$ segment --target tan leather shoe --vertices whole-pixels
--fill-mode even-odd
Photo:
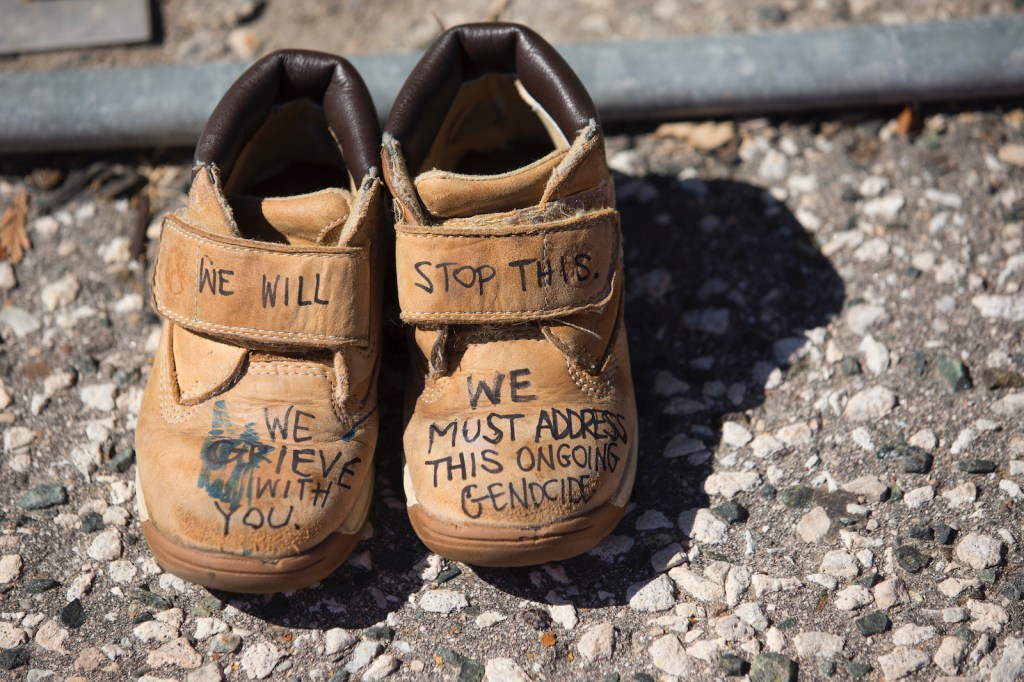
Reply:
[[[376,392],[380,304],[379,232],[383,189],[378,176],[379,128],[367,88],[349,63],[339,58],[312,52],[277,52],[257,62],[230,88],[210,118],[198,145],[188,205],[164,221],[153,277],[153,306],[164,319],[160,344],[146,388],[136,434],[138,466],[137,496],[143,532],[157,560],[170,572],[207,587],[244,592],[288,591],[319,581],[344,561],[357,541],[370,505],[377,429]]]
[[[616,526],[631,493],[637,458],[636,414],[623,316],[623,270],[620,226],[595,107],[574,73],[548,43],[528,29],[509,23],[459,26],[445,33],[421,60],[400,92],[384,131],[383,172],[397,204],[397,277],[402,319],[411,327],[414,358],[404,440],[406,493],[412,525],[429,548],[449,558],[486,566],[526,565],[571,557],[593,547]]]

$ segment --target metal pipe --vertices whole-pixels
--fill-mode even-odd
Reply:
[[[875,26],[754,34],[719,35],[673,39],[566,45],[559,48],[590,91],[606,122],[763,113],[854,106],[860,107],[923,101],[1021,95],[1024,91],[1024,15],[889,27]],[[183,145],[193,145],[215,103],[246,66],[235,62],[197,65],[26,73],[0,76],[0,154]],[[382,119],[419,55],[360,55],[350,58],[368,83]]]

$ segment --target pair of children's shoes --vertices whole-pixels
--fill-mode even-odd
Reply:
[[[636,415],[623,317],[622,238],[596,110],[578,79],[553,48],[524,26],[478,23],[450,29],[427,51],[396,98],[382,141],[369,92],[352,66],[342,58],[299,50],[279,52],[262,59],[242,75],[215,108],[198,144],[188,205],[165,219],[154,269],[153,305],[165,321],[137,426],[137,495],[143,532],[156,558],[168,571],[206,587],[243,592],[284,592],[317,582],[343,563],[358,540],[372,499],[378,417],[376,392],[384,278],[396,278],[401,317],[409,329],[411,352],[404,430],[404,484],[411,524],[428,548],[448,558],[484,566],[518,566],[568,558],[593,547],[617,525],[631,492],[637,459]],[[384,205],[389,193],[395,209],[394,243],[384,242]]]

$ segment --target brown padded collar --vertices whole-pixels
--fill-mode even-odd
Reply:
[[[274,105],[305,98],[322,105],[328,125],[340,144],[342,154],[352,176],[358,183],[379,160],[379,125],[369,91],[355,68],[343,58],[313,51],[281,50],[270,54],[254,63],[229,89],[213,111],[202,133],[195,155],[195,164],[217,165],[226,179],[245,144],[263,123]]]
[[[465,82],[489,73],[514,73],[526,89],[553,118],[566,138],[570,140],[593,119],[598,120],[596,109],[578,77],[553,47],[531,29],[518,24],[494,22],[462,25],[447,30],[427,51],[413,70],[396,99],[384,130],[400,142],[409,168],[413,173],[417,173],[461,85]]]

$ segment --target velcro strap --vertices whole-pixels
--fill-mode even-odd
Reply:
[[[620,256],[620,236],[618,212],[607,210],[546,223],[501,226],[424,226],[396,225],[396,262],[402,320],[413,323],[496,323],[551,319],[578,313],[603,305],[610,295]]]
[[[209,234],[172,216],[165,218],[153,275],[153,304],[160,314],[186,329],[257,346],[290,346],[328,348],[365,342],[368,338],[370,296],[376,295],[371,286],[370,250],[362,248],[283,245]]]

